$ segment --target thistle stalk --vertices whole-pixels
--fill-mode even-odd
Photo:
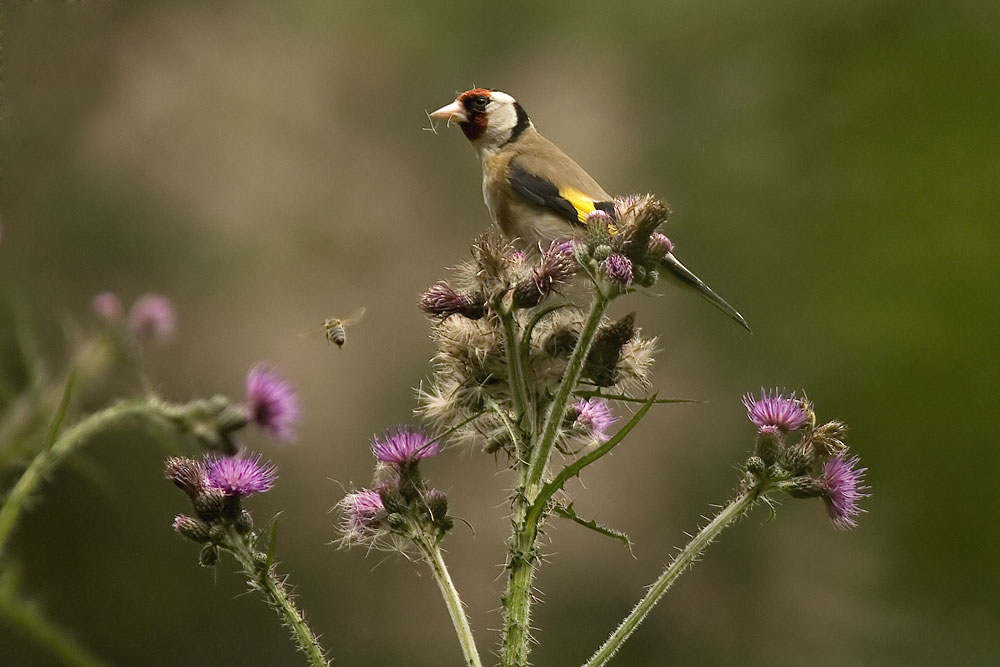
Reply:
[[[592,657],[582,667],[599,667],[604,665],[610,660],[682,573],[694,563],[723,530],[747,513],[767,489],[765,484],[758,484],[743,491],[718,512],[712,520],[697,533],[671,562],[660,576],[649,588],[646,594]]]
[[[239,563],[251,587],[257,590],[264,596],[265,600],[279,615],[289,630],[297,647],[306,657],[311,667],[328,667],[329,663],[317,637],[306,622],[303,615],[296,605],[282,578],[278,577],[270,563],[255,556],[242,537],[230,530],[229,540],[225,547]]]
[[[439,545],[426,539],[415,538],[414,542],[422,552],[431,570],[443,598],[460,644],[467,667],[482,667],[482,663],[477,650],[471,628],[458,592],[450,576]]]

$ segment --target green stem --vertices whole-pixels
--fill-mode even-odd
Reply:
[[[529,400],[529,395],[521,353],[520,339],[515,329],[516,325],[515,314],[511,311],[500,310],[500,315],[503,325],[508,375],[511,396],[519,424],[522,419],[527,419],[528,433],[534,433],[534,413]]]
[[[42,612],[29,603],[13,598],[13,592],[0,595],[0,615],[38,643],[45,647],[60,659],[64,664],[76,667],[103,667],[107,664],[91,654],[61,629],[44,616]]]
[[[605,665],[614,655],[649,613],[685,569],[694,563],[718,535],[727,527],[745,514],[767,489],[764,485],[757,485],[741,493],[721,510],[709,523],[698,532],[672,561],[656,581],[651,585],[646,594],[594,655],[582,667],[599,667]]]
[[[277,612],[291,632],[293,639],[301,652],[307,657],[309,664],[315,667],[328,667],[329,663],[317,638],[306,622],[303,615],[295,604],[282,579],[278,578],[273,567],[268,566],[260,567],[253,557],[252,553],[239,536],[231,536],[231,541],[236,541],[238,546],[230,546],[229,549],[240,563],[252,587],[261,592],[270,606]]]
[[[436,544],[415,538],[415,542],[421,549],[429,565],[447,608],[459,641],[467,667],[483,667],[462,602],[445,563],[440,547]]]
[[[66,456],[95,435],[110,427],[133,417],[157,412],[156,408],[147,398],[122,401],[106,409],[92,414],[65,431],[47,448],[37,454],[10,491],[0,508],[0,556],[2,556],[7,542],[29,500],[45,478]]]
[[[528,656],[530,644],[530,616],[532,599],[531,595],[536,559],[535,554],[537,531],[537,524],[526,522],[527,510],[527,502],[522,500],[516,504],[514,517],[515,529],[510,554],[508,587],[504,597],[504,624],[501,663],[502,667],[526,667],[528,663]]]
[[[610,299],[599,291],[596,291],[591,307],[577,343],[567,365],[567,369],[549,409],[539,441],[532,451],[524,491],[529,501],[534,501],[536,495],[567,408],[567,404],[580,377],[593,340]]]
[[[545,510],[546,504],[551,497],[563,487],[568,480],[578,475],[584,468],[607,454],[623,440],[637,425],[649,410],[657,401],[655,395],[646,399],[645,403],[617,433],[592,451],[576,459],[565,467],[550,481],[544,485],[532,504],[527,516],[527,523],[537,526]]]

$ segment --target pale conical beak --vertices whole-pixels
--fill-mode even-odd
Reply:
[[[457,100],[429,114],[430,118],[444,120],[448,122],[467,122],[468,118],[464,109]]]

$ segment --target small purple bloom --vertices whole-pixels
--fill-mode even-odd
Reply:
[[[162,342],[168,341],[173,336],[176,326],[176,316],[172,302],[164,296],[153,294],[147,294],[140,297],[132,306],[129,313],[129,328],[134,340],[152,339]]]
[[[655,231],[650,237],[648,249],[649,255],[658,258],[663,258],[667,254],[672,252],[674,247],[669,238],[663,234]]]
[[[118,295],[113,292],[103,292],[93,297],[91,304],[93,312],[101,319],[107,322],[116,322],[122,319],[123,309],[121,301]]]
[[[775,390],[774,395],[770,395],[763,388],[759,399],[755,399],[748,393],[743,398],[743,403],[746,408],[750,421],[756,425],[760,433],[773,435],[779,432],[793,431],[800,428],[807,422],[808,418],[799,401],[794,397],[794,393],[787,398]]]
[[[609,279],[626,287],[631,284],[633,277],[633,266],[631,261],[627,256],[615,253],[609,256],[602,263],[602,267]]]
[[[422,431],[412,429],[408,427],[398,427],[386,432],[381,438],[373,439],[371,445],[373,453],[378,460],[384,463],[405,464],[418,461],[438,454],[440,450],[439,444],[435,441],[431,441]]]
[[[250,418],[262,429],[270,431],[282,439],[289,440],[294,438],[293,424],[298,420],[300,410],[297,393],[292,385],[284,380],[274,369],[258,363],[249,370],[246,380],[247,408]]]
[[[576,423],[581,425],[592,437],[601,442],[607,441],[610,437],[606,432],[617,420],[611,413],[606,401],[598,399],[583,399],[574,403],[573,408],[577,412]]]
[[[259,454],[255,454],[247,458],[206,458],[205,463],[207,481],[209,486],[217,489],[228,495],[244,496],[265,492],[272,488],[276,478],[276,467],[270,463],[261,463],[261,458]]]
[[[365,489],[346,495],[339,503],[342,518],[340,529],[348,543],[365,542],[372,542],[378,533],[387,513],[380,495],[377,491]]]
[[[853,529],[857,526],[856,517],[864,511],[858,505],[859,500],[870,495],[864,492],[869,488],[864,485],[864,475],[867,469],[857,467],[860,462],[858,456],[845,459],[840,457],[827,460],[820,480],[825,492],[824,497],[829,517],[836,528],[843,530]]]

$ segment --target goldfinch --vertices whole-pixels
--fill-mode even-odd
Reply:
[[[614,215],[613,198],[581,167],[554,144],[539,133],[523,108],[511,95],[495,90],[476,88],[462,93],[451,103],[429,114],[431,118],[456,123],[476,150],[482,162],[484,200],[493,220],[508,237],[530,244],[581,237],[585,232],[585,222],[588,215],[598,208]],[[741,314],[676,259],[671,252],[661,262],[666,275],[696,292],[749,331],[749,327]]]

